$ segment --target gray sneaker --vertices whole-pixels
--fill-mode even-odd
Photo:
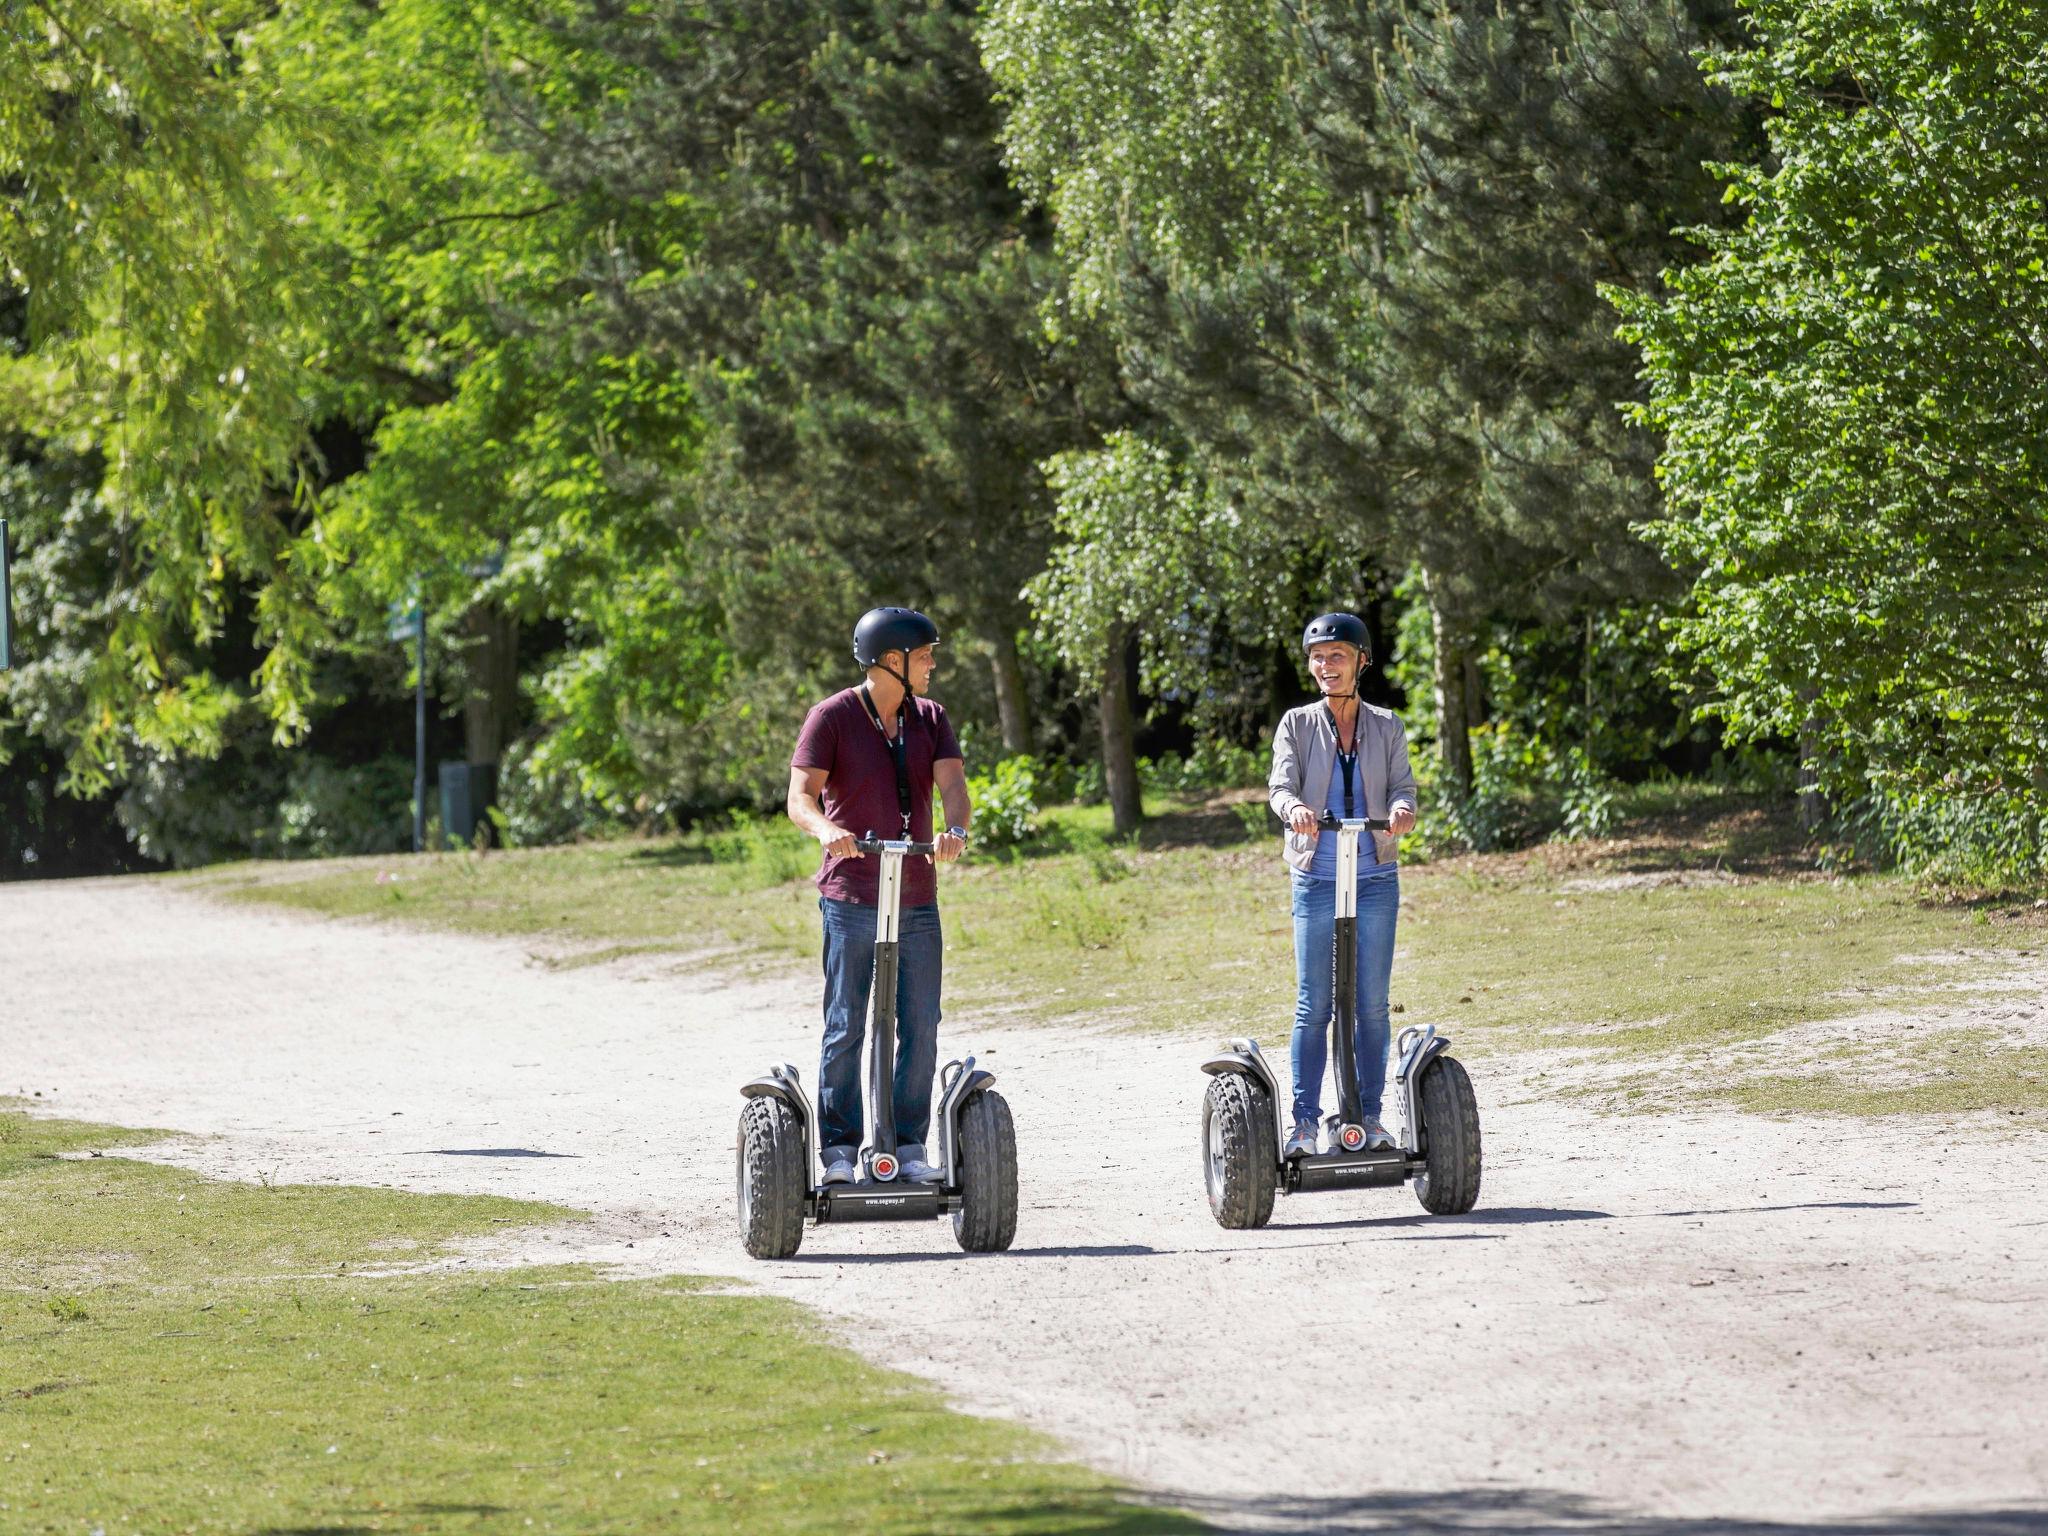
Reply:
[[[1318,1129],[1317,1122],[1312,1119],[1296,1122],[1292,1133],[1286,1143],[1282,1158],[1292,1158],[1298,1155],[1314,1155],[1317,1149]]]
[[[910,1183],[937,1183],[943,1180],[944,1174],[941,1168],[926,1161],[924,1147],[917,1144],[905,1144],[899,1148],[903,1178]]]
[[[1365,1123],[1366,1141],[1366,1150],[1392,1150],[1396,1144],[1394,1139],[1378,1118],[1368,1118]]]
[[[846,1147],[831,1147],[824,1150],[823,1157],[825,1168],[822,1181],[825,1185],[854,1183],[857,1178],[853,1149]]]

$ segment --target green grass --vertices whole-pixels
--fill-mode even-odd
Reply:
[[[1968,1072],[1951,1072],[1939,1030],[1920,1036],[1928,1077],[1913,1093],[1865,1091],[1852,1071],[1791,1062],[1797,1101],[1747,1081],[1750,1047],[1787,1026],[1881,1009],[1938,1012],[1959,1002],[1958,986],[1996,973],[2041,943],[2040,929],[1985,923],[1979,913],[1923,902],[1906,882],[1874,876],[1821,880],[1805,868],[1780,814],[1744,796],[1680,795],[1658,802],[1619,839],[1407,867],[1394,982],[1395,1024],[1432,1023],[1455,1036],[1465,1056],[1566,1045],[1646,1072],[1623,1101],[1657,1105],[1659,1080],[1696,1103],[1709,1094],[1742,1105],[1875,1113],[1911,1109],[2048,1109],[2023,1057],[1995,1043]],[[1291,1023],[1294,966],[1286,880],[1271,838],[1237,805],[1157,804],[1143,839],[1112,843],[1101,807],[1048,811],[1049,838],[1031,857],[974,858],[942,876],[951,1018],[1001,1013],[1284,1039]],[[691,838],[518,853],[236,868],[206,877],[221,893],[335,915],[391,916],[474,932],[540,937],[589,957],[668,948],[736,967],[813,967],[818,943],[814,891],[787,875],[803,843],[769,823],[722,851]],[[1961,957],[1934,967],[1914,957]]]
[[[1183,1516],[1133,1506],[1094,1473],[1046,1458],[1047,1446],[1020,1429],[950,1412],[929,1388],[868,1366],[829,1341],[793,1305],[757,1297],[707,1294],[692,1280],[610,1282],[577,1268],[377,1275],[376,1267],[431,1258],[457,1241],[574,1214],[533,1203],[349,1189],[225,1184],[117,1157],[88,1157],[146,1135],[0,1114],[0,1529],[9,1532],[685,1532],[1002,1531],[1126,1533],[1200,1530]]]

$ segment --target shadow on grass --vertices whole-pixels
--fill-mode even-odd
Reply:
[[[707,866],[717,862],[709,850],[699,846],[693,846],[670,840],[657,845],[650,845],[628,854],[625,862],[632,866],[668,868]]]
[[[1554,1490],[1486,1487],[1435,1493],[1387,1493],[1351,1498],[1256,1496],[1241,1498],[1178,1498],[1175,1504],[1209,1521],[1212,1529],[1226,1533],[1334,1533],[1338,1536],[1517,1536],[1734,1536],[1992,1536],[2048,1536],[2048,1507],[1918,1510],[1839,1520],[1752,1520],[1721,1517],[1667,1517],[1627,1513],[1578,1495]]]

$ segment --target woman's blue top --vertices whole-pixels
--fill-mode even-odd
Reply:
[[[1305,877],[1310,880],[1335,884],[1338,834],[1333,829],[1324,829],[1317,839],[1310,868]],[[1395,873],[1399,866],[1394,862],[1378,862],[1375,839],[1369,831],[1361,833],[1359,843],[1358,877],[1361,884],[1370,879],[1384,878]],[[1343,772],[1340,764],[1333,766],[1325,799],[1326,808],[1341,819],[1345,814]],[[1357,817],[1370,814],[1363,802],[1363,774],[1354,766],[1355,782],[1352,814]]]

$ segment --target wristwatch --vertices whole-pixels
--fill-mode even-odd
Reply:
[[[946,830],[947,834],[958,838],[964,842],[968,840],[968,834],[967,829],[957,826],[949,826]]]

